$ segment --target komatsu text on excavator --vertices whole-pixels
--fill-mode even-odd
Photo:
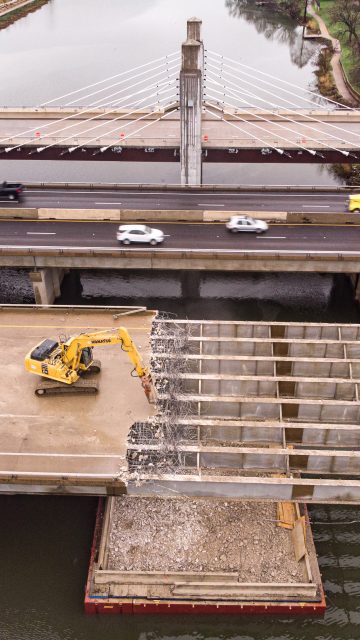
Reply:
[[[67,339],[57,341],[50,339],[46,339],[34,347],[25,358],[25,368],[30,372],[46,378],[37,385],[35,391],[37,395],[47,395],[71,393],[96,394],[98,390],[98,385],[96,381],[90,378],[86,380],[87,375],[99,373],[101,368],[101,362],[93,359],[93,347],[116,344],[120,344],[122,350],[126,352],[134,366],[135,375],[140,378],[147,398],[150,403],[155,402],[155,392],[151,374],[148,368],[143,366],[142,359],[127,330],[123,326],[114,329],[78,334]]]

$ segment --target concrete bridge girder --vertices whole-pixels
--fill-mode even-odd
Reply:
[[[195,251],[174,251],[167,255],[165,251],[158,252],[150,250],[145,254],[123,250],[105,250],[91,251],[83,249],[52,249],[44,250],[20,247],[15,249],[0,249],[0,267],[40,269],[51,267],[66,269],[114,269],[165,270],[174,272],[184,270],[194,271],[269,272],[306,272],[354,274],[353,281],[360,272],[360,255],[322,255],[309,253],[289,256],[283,255],[275,251],[274,255],[230,252],[225,254],[214,251],[199,254]]]

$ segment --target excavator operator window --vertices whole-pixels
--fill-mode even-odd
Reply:
[[[90,347],[85,347],[82,351],[80,362],[86,367],[90,365],[93,359],[92,354],[92,348]]]

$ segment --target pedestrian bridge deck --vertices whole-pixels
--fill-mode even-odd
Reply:
[[[118,160],[136,160],[143,156],[148,160],[178,161],[180,145],[180,113],[136,110],[131,112],[87,109],[79,110],[60,107],[56,109],[42,108],[0,108],[0,155],[10,159],[61,159],[94,159],[93,153],[97,154],[95,159]],[[359,149],[358,131],[360,119],[360,110],[301,110],[295,111],[279,110],[270,111],[233,109],[223,115],[223,120],[218,120],[218,111],[202,113],[202,137],[203,161],[240,161],[246,151],[249,161],[264,161],[264,147],[268,147],[266,161],[289,161],[290,157],[270,151],[272,146],[296,152],[296,161],[320,162],[321,156],[312,156],[306,152],[306,148],[318,150],[327,154],[326,158],[331,161],[332,154],[338,158],[342,150],[356,153]],[[141,116],[141,122],[136,121]]]

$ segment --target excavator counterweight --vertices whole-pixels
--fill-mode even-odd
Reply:
[[[35,390],[36,395],[56,395],[69,393],[96,394],[98,390],[98,383],[92,379],[84,379],[90,374],[100,373],[101,363],[93,358],[93,347],[120,344],[122,350],[126,352],[134,366],[134,371],[141,380],[144,391],[149,403],[155,402],[156,396],[151,374],[149,369],[143,365],[142,359],[127,330],[123,326],[118,328],[95,332],[83,333],[71,337],[64,341],[56,341],[52,339],[45,339],[31,350],[25,358],[25,369],[45,379],[40,381]]]

